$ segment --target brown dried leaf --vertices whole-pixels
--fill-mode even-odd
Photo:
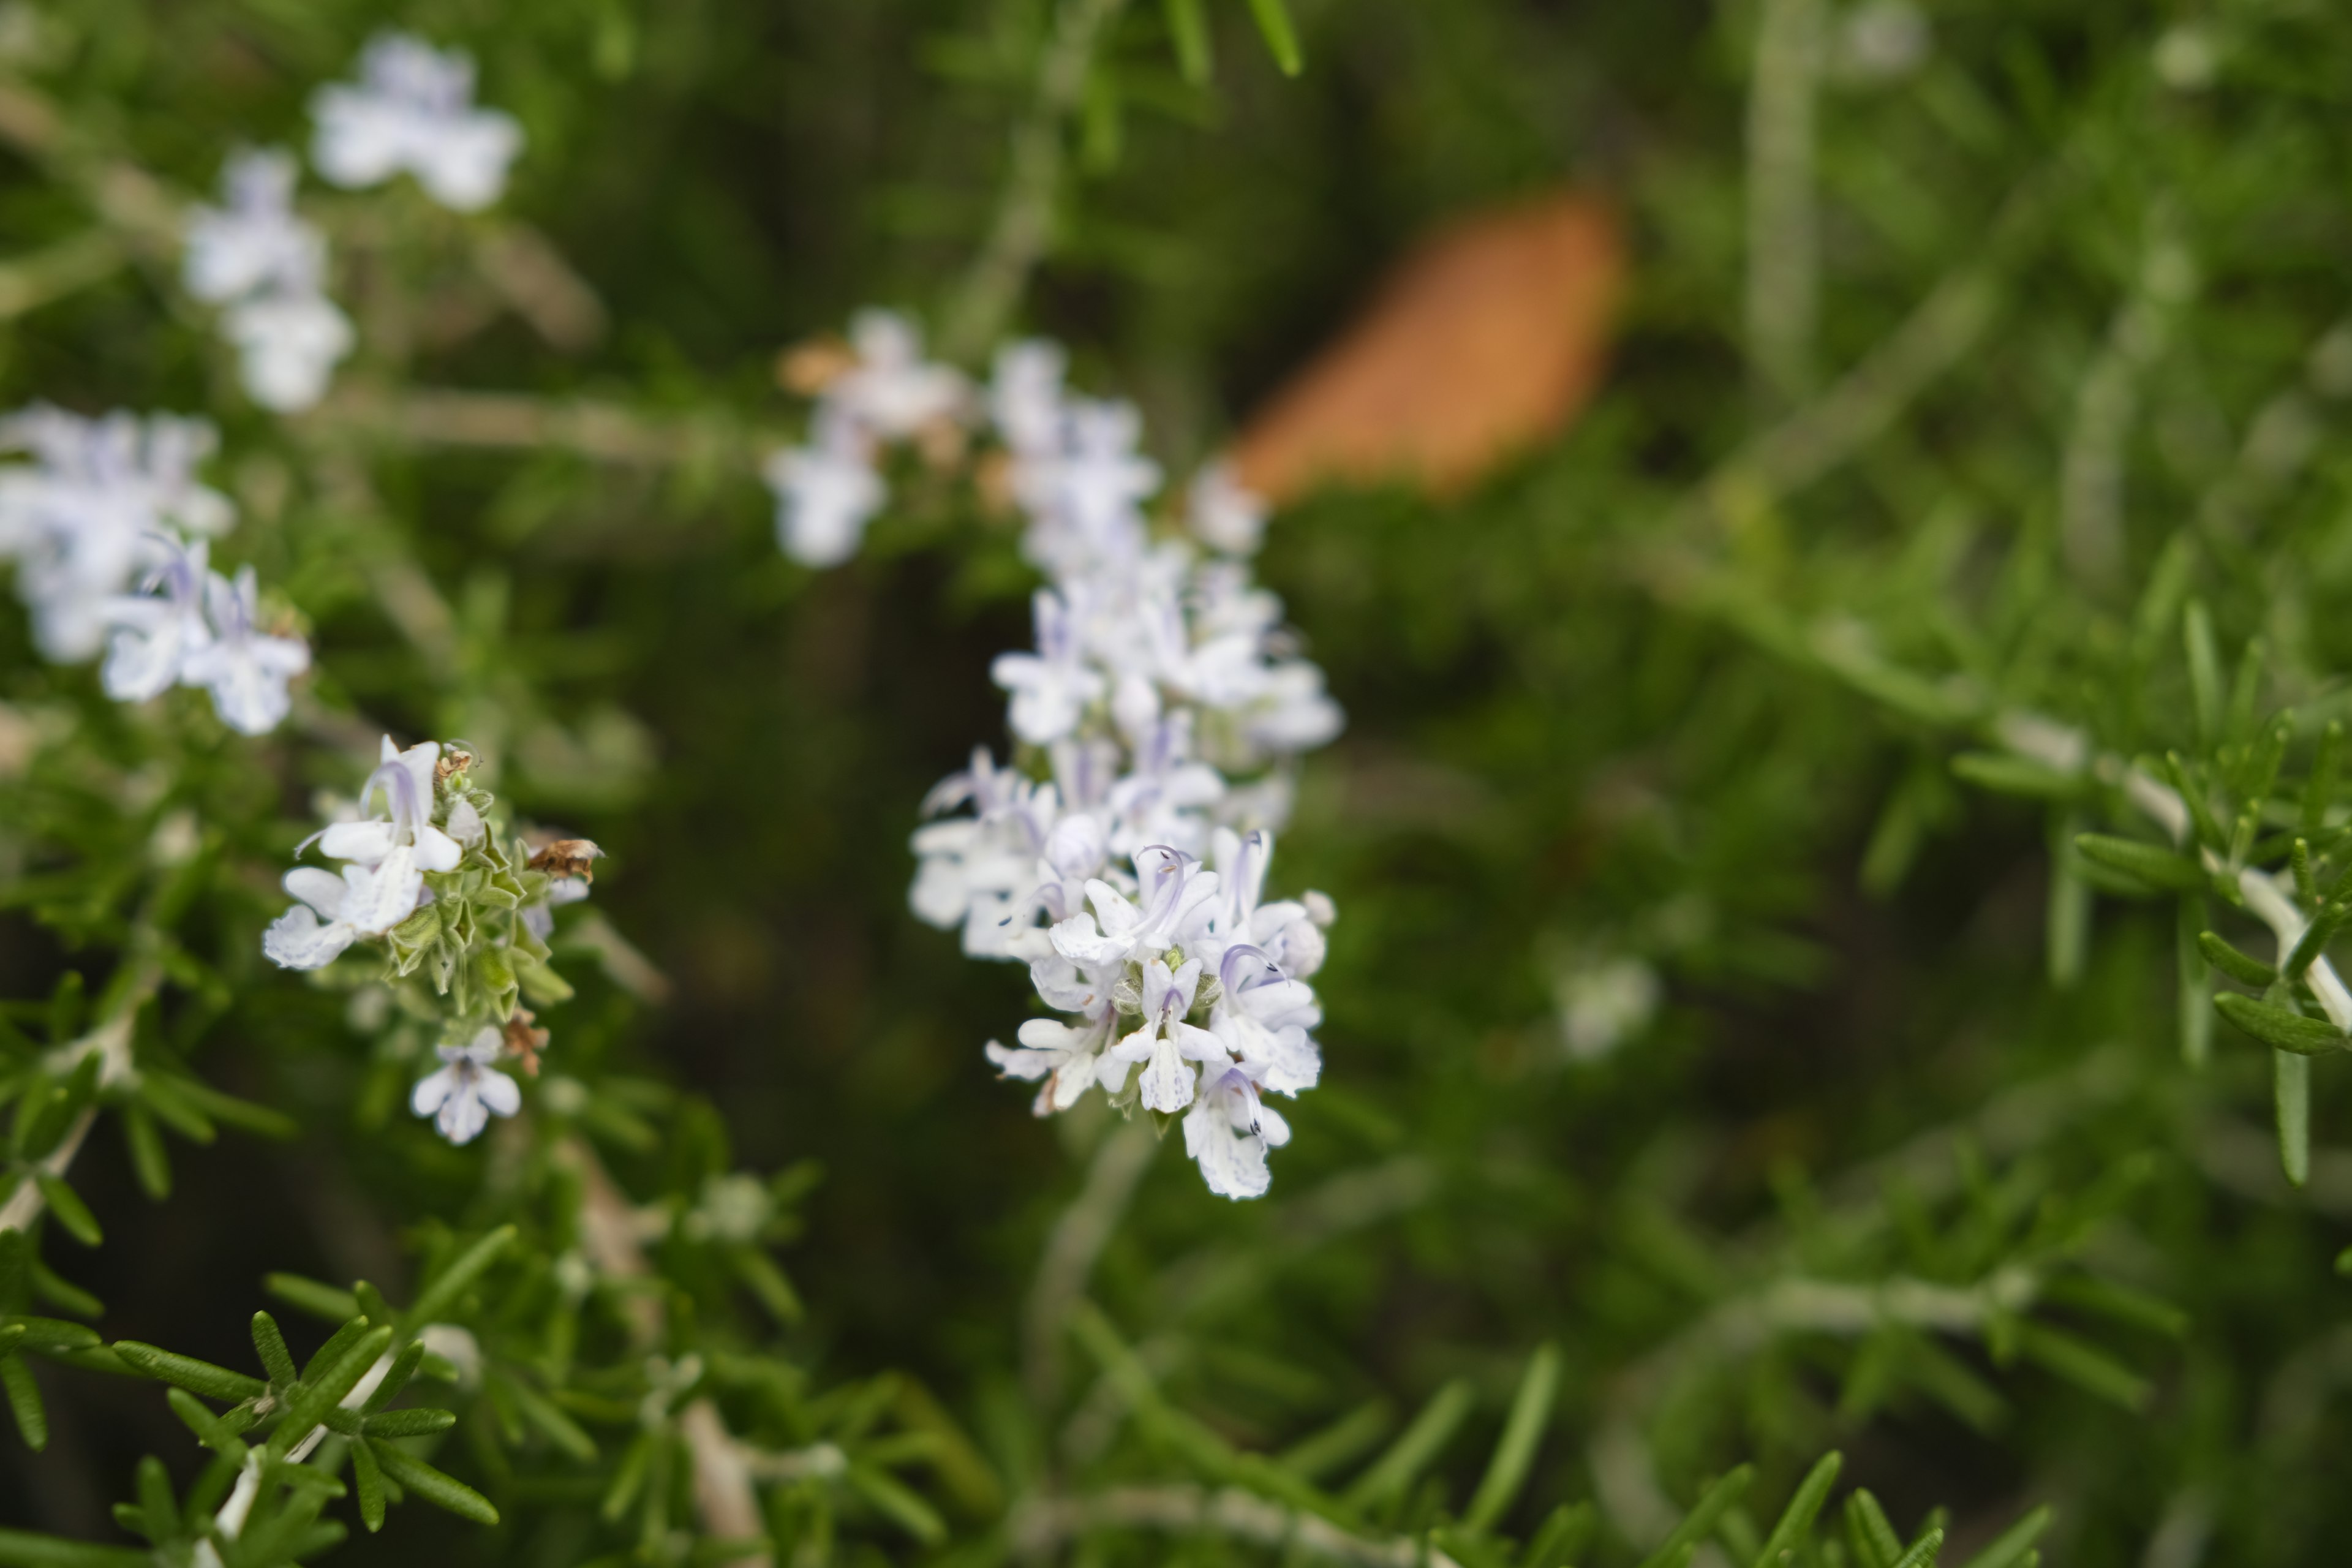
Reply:
[[[1364,315],[1278,392],[1249,424],[1234,450],[1236,470],[1245,486],[1279,504],[1323,484],[1405,481],[1438,496],[1458,494],[1506,458],[1561,431],[1589,400],[1603,371],[1608,336],[1626,271],[1620,228],[1612,209],[1592,196],[1570,194],[1465,220],[1429,240],[1398,266]]]

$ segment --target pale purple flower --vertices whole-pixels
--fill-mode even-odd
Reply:
[[[821,409],[808,445],[777,451],[768,458],[763,474],[777,501],[777,524],[780,547],[793,559],[815,569],[840,564],[856,554],[866,524],[884,504],[886,490],[875,466],[869,437],[853,421],[835,409]]]
[[[1034,654],[1010,653],[998,656],[991,669],[995,683],[1012,693],[1009,722],[1019,738],[1042,746],[1066,736],[1077,726],[1088,704],[1104,696],[1106,678],[1083,661],[1068,605],[1058,595],[1041,589],[1033,599],[1037,649]]]
[[[1211,1063],[1203,1071],[1197,1096],[1183,1121],[1187,1154],[1196,1162],[1211,1192],[1236,1200],[1262,1196],[1270,1185],[1267,1151],[1288,1142],[1291,1131],[1286,1120],[1262,1101],[1249,1064],[1242,1062]]]
[[[1205,870],[1194,858],[1163,845],[1139,850],[1134,859],[1140,900],[1132,900],[1106,880],[1093,879],[1085,885],[1093,914],[1080,913],[1055,924],[1051,931],[1052,945],[1066,958],[1079,965],[1098,965],[1156,956],[1205,928],[1219,884],[1215,872]]]
[[[281,414],[312,408],[326,394],[334,369],[356,344],[354,331],[346,314],[321,292],[267,291],[231,303],[223,315],[224,332],[240,354],[240,375],[246,390],[257,405]]]
[[[1198,960],[1190,960],[1173,972],[1157,957],[1143,963],[1141,973],[1142,1020],[1139,1028],[1124,1037],[1110,1054],[1121,1062],[1142,1065],[1138,1085],[1140,1100],[1147,1109],[1170,1114],[1181,1110],[1192,1100],[1196,1073],[1185,1063],[1221,1060],[1224,1055],[1214,1037],[1184,1020],[1192,1006],[1202,967]]]
[[[145,701],[180,683],[186,659],[205,647],[213,638],[205,616],[204,595],[208,544],[202,540],[186,548],[171,540],[150,535],[149,546],[163,557],[143,580],[141,595],[117,596],[109,601],[104,613],[113,628],[100,677],[109,697],[121,701]]]
[[[373,874],[365,867],[347,866],[341,876],[315,867],[296,867],[284,878],[284,889],[299,900],[267,929],[263,940],[264,954],[282,967],[299,970],[317,969],[331,962],[362,934],[342,914],[355,889],[364,885]]]
[[[1050,458],[1058,451],[1062,437],[1066,354],[1059,344],[1034,338],[1009,343],[997,350],[988,395],[990,417],[1008,450],[1018,459]]]
[[[854,317],[849,336],[857,362],[825,391],[826,401],[872,434],[887,440],[902,440],[938,422],[961,418],[971,398],[971,388],[961,372],[924,359],[920,332],[907,317],[893,311],[866,309]]]
[[[474,212],[492,204],[503,191],[509,165],[522,147],[522,129],[510,115],[474,107],[475,68],[471,56],[461,50],[439,51],[411,35],[383,32],[371,40],[360,59],[360,83],[325,85],[311,100],[316,129],[311,157],[322,178],[345,189],[377,185],[404,172],[413,174],[435,202],[458,212]]]
[[[180,674],[184,683],[208,689],[222,720],[241,733],[257,736],[274,729],[290,711],[289,681],[310,667],[310,649],[301,640],[263,633],[257,628],[257,590],[254,569],[248,563],[231,580],[214,571],[205,576],[205,601],[211,629],[209,640],[187,650]]]
[[[1320,1053],[1308,1033],[1322,1018],[1312,987],[1284,976],[1262,950],[1246,946],[1227,948],[1219,965],[1220,996],[1211,1011],[1209,1031],[1230,1057],[1248,1064],[1252,1079],[1263,1088],[1290,1095],[1313,1087],[1319,1077]]]
[[[415,1085],[410,1103],[415,1115],[433,1117],[441,1134],[454,1144],[465,1144],[483,1131],[490,1116],[511,1117],[520,1108],[520,1089],[514,1079],[493,1067],[504,1050],[501,1031],[496,1026],[484,1026],[467,1046],[437,1046],[435,1050],[445,1066]]]
[[[264,291],[317,292],[324,274],[325,241],[317,230],[296,216],[292,203],[299,169],[292,154],[281,149],[239,151],[231,156],[222,174],[223,205],[193,207],[186,224],[183,280],[191,296],[216,305]]]
[[[1206,466],[1196,474],[1188,494],[1188,523],[1193,535],[1213,550],[1229,555],[1246,556],[1255,552],[1263,540],[1268,508],[1265,500],[1241,485],[1229,462],[1221,459]]]
[[[437,743],[426,742],[402,752],[385,737],[382,748],[382,762],[362,785],[358,804],[362,812],[380,797],[383,815],[333,824],[313,837],[325,856],[355,863],[370,874],[351,881],[340,917],[365,934],[386,932],[414,912],[427,896],[422,874],[455,870],[463,855],[459,845],[432,822]]]

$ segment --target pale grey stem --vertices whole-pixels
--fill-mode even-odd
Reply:
[[[1045,1558],[1066,1542],[1101,1529],[1145,1530],[1186,1534],[1211,1533],[1363,1568],[1459,1568],[1451,1555],[1420,1539],[1358,1535],[1315,1515],[1300,1512],[1235,1488],[1211,1489],[1181,1486],[1115,1488],[1090,1497],[1036,1500],[1016,1512],[1010,1531],[1015,1553],[1033,1560]]]
[[[1051,1405],[1060,1381],[1063,1342],[1069,1313],[1083,1294],[1095,1265],[1113,1233],[1158,1145],[1149,1123],[1139,1120],[1112,1129],[1097,1149],[1080,1192],[1055,1222],[1023,1314],[1024,1382],[1033,1402],[1042,1407]]]
[[[1099,40],[1124,8],[1127,0],[1062,0],[1039,65],[1030,110],[1013,132],[1006,180],[982,250],[970,266],[948,312],[942,347],[947,358],[970,363],[985,353],[1003,330],[1053,237],[1054,213],[1066,158],[1065,144],[1067,122],[1081,102]]]
[[[1764,0],[1759,19],[1748,105],[1746,210],[1746,334],[1751,363],[1769,404],[1775,405],[1800,398],[1810,387],[1819,309],[1819,247],[1815,168],[1815,109],[1823,48],[1822,0]]]

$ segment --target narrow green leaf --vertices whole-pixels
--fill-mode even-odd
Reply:
[[[427,1436],[445,1431],[456,1424],[456,1414],[446,1409],[417,1407],[380,1413],[367,1417],[364,1426],[365,1434],[372,1438],[393,1438]],[[592,1443],[584,1458],[593,1458],[594,1450]]]
[[[500,1516],[486,1497],[465,1484],[392,1445],[375,1446],[375,1456],[384,1474],[415,1496],[453,1513],[485,1525],[497,1525]]]
[[[1303,68],[1303,58],[1295,27],[1284,0],[1249,0],[1250,9],[1271,56],[1283,74],[1293,77],[1299,75]]]
[[[0,1357],[0,1380],[18,1431],[26,1447],[37,1451],[46,1447],[48,1433],[45,1406],[29,1366],[20,1354],[11,1353]]]
[[[2223,741],[2233,744],[2247,734],[2252,727],[2266,657],[2266,644],[2262,637],[2252,637],[2245,644],[2232,684],[2229,710],[2224,719]]]
[[[2177,1020],[2183,1062],[2192,1068],[2201,1068],[2210,1057],[2214,1018],[2211,972],[2200,943],[2207,915],[2206,901],[2201,896],[2190,895],[2180,900],[2176,922]]]
[[[2063,802],[2077,800],[2085,793],[2086,782],[2083,774],[2062,772],[2029,759],[2006,752],[1962,752],[1950,758],[1949,770],[1961,780],[1997,794]]]
[[[112,1347],[119,1358],[145,1375],[214,1399],[233,1403],[256,1398],[268,1392],[267,1383],[215,1364],[138,1342],[116,1342]]]
[[[2265,989],[2277,982],[2279,975],[2273,967],[2246,954],[2210,931],[2201,932],[2197,939],[2200,951],[2209,963],[2242,984]]]
[[[2062,1275],[2044,1283],[2041,1298],[2053,1303],[2075,1307],[2173,1339],[2184,1338],[2192,1323],[2189,1314],[2159,1297],[2107,1279],[2086,1275]]]
[[[323,1370],[332,1365],[341,1358],[350,1346],[369,1331],[371,1325],[363,1317],[356,1317],[339,1327],[302,1367],[301,1379],[306,1382],[313,1379]]]
[[[2332,721],[2323,729],[2301,800],[2299,825],[2303,834],[2315,838],[2326,827],[2328,806],[2332,804],[2337,785],[2337,773],[2345,730],[2341,721]]]
[[[1522,1378],[1502,1435],[1486,1473],[1461,1522],[1464,1529],[1476,1534],[1490,1531],[1518,1495],[1551,1415],[1560,1371],[1560,1354],[1556,1345],[1545,1344],[1534,1353]]]
[[[2087,1391],[2135,1413],[2145,1408],[2151,1392],[2148,1382],[2098,1348],[2075,1336],[2039,1322],[2018,1323],[2014,1330],[2016,1346],[2023,1355]]]
[[[234,1427],[190,1394],[175,1386],[167,1390],[167,1400],[172,1409],[205,1446],[212,1448],[232,1466],[242,1466],[249,1452]]]
[[[0,1564],[7,1568],[152,1568],[152,1560],[147,1552],[131,1548],[101,1545],[19,1531],[0,1529]]]
[[[1534,1535],[1517,1568],[1566,1568],[1587,1546],[1598,1530],[1599,1513],[1591,1501],[1581,1501],[1556,1509]]]
[[[1754,1561],[1754,1568],[1781,1568],[1794,1561],[1797,1549],[1809,1540],[1811,1528],[1843,1466],[1843,1455],[1833,1450],[1818,1460],[1801,1481]]]
[[[2032,1510],[1960,1568],[2021,1568],[2031,1553],[2033,1543],[2053,1521],[2053,1510],[2046,1504]]]
[[[927,1547],[938,1545],[946,1539],[947,1526],[934,1509],[916,1493],[876,1465],[852,1463],[845,1477],[852,1489],[919,1543]]]
[[[2338,902],[2326,905],[2314,916],[2283,965],[2284,973],[2290,980],[2301,981],[2352,910],[2352,903]]]
[[[539,1392],[517,1382],[507,1385],[522,1417],[567,1454],[582,1463],[593,1463],[599,1454],[594,1441],[572,1418]],[[412,1412],[394,1413],[406,1415]]]
[[[2324,1019],[2311,1018],[2238,994],[2222,994],[2213,999],[2216,1010],[2242,1032],[2277,1050],[2305,1056],[2346,1048],[2348,1043],[2344,1034]]]
[[[61,1176],[43,1172],[36,1177],[38,1189],[47,1200],[50,1211],[69,1234],[85,1246],[97,1247],[102,1243],[103,1234],[96,1218],[80,1197]]]
[[[1645,1559],[1641,1568],[1669,1568],[1678,1558],[1685,1561],[1713,1531],[1720,1514],[1742,1495],[1754,1478],[1753,1466],[1741,1465],[1715,1483],[1692,1510],[1649,1558]]]
[[[386,1375],[361,1406],[362,1413],[372,1415],[383,1409],[404,1389],[421,1365],[426,1352],[422,1341],[412,1341],[397,1353]]]
[[[401,1320],[404,1326],[413,1328],[432,1322],[454,1307],[464,1290],[497,1259],[516,1237],[516,1228],[510,1225],[487,1234],[457,1258],[415,1299]]]
[[[2274,1116],[2283,1172],[2292,1186],[2300,1189],[2308,1183],[2310,1168],[2310,1057],[2285,1050],[2273,1050]]]
[[[20,1343],[23,1349],[37,1353],[55,1355],[94,1350],[102,1342],[100,1335],[86,1325],[42,1316],[20,1316],[5,1331],[5,1341],[0,1341],[0,1351]]]
[[[1467,1381],[1456,1379],[1441,1387],[1402,1436],[1341,1494],[1348,1506],[1360,1509],[1402,1492],[1437,1455],[1475,1405],[1475,1393]]]
[[[2088,859],[2111,870],[2120,871],[2155,889],[2183,892],[2200,892],[2208,884],[2203,868],[2188,858],[2153,844],[2105,835],[2084,834],[2074,839],[2075,847]]]
[[[2195,729],[2200,746],[2210,746],[2218,738],[2222,707],[2221,663],[2209,613],[2200,600],[2191,599],[2183,612],[2183,633]]]
[[[372,1445],[363,1437],[350,1444],[359,1510],[365,1528],[371,1533],[381,1531],[385,1515],[385,1498],[383,1476]]]
[[[285,1418],[271,1436],[269,1447],[273,1454],[283,1454],[324,1421],[326,1410],[341,1403],[389,1345],[394,1331],[386,1326],[372,1330],[357,1340],[331,1364],[313,1371],[287,1405]]]
[[[2206,790],[2191,775],[2186,763],[2178,752],[2168,752],[2165,759],[2167,775],[2188,809],[2196,830],[2197,842],[2218,852],[2227,848],[2228,838],[2212,816]]]
[[[1874,1494],[1865,1489],[1856,1489],[1846,1500],[1843,1519],[1847,1542],[1859,1568],[1890,1568],[1904,1552],[1902,1542]]]
[[[2072,810],[2056,814],[2050,850],[2050,876],[2045,921],[2045,936],[2048,974],[2053,987],[2069,990],[2079,979],[2084,964],[2092,905],[2091,890],[2083,876],[2083,863],[2078,854],[2069,852],[2068,846],[2075,836],[2080,816]]]
[[[184,1534],[167,1470],[160,1458],[151,1455],[142,1458],[136,1470],[136,1483],[140,1500],[139,1510],[144,1520],[143,1532],[157,1545]]]
[[[1394,1425],[1394,1411],[1387,1400],[1376,1397],[1352,1409],[1334,1422],[1299,1440],[1276,1457],[1276,1462],[1305,1479],[1316,1480],[1361,1457],[1388,1434]]]
[[[1893,1568],[1933,1568],[1945,1539],[1945,1531],[1939,1527],[1929,1531],[1915,1544],[1895,1560]]]
[[[140,1186],[152,1201],[161,1202],[169,1197],[172,1183],[169,1159],[153,1114],[142,1102],[133,1100],[122,1105],[121,1124]]]
[[[339,1323],[361,1315],[356,1297],[350,1291],[292,1274],[272,1273],[264,1276],[263,1288],[268,1294],[310,1315]]]
[[[1202,0],[1165,0],[1166,20],[1181,72],[1187,81],[1196,86],[1206,85],[1212,78],[1213,63],[1211,37]]]
[[[257,1310],[250,1321],[250,1334],[257,1354],[269,1379],[283,1387],[295,1384],[299,1375],[293,1358],[278,1325],[267,1311]]]

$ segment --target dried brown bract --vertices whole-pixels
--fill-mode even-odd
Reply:
[[[547,1048],[551,1039],[550,1030],[534,1026],[535,1016],[530,1009],[518,1007],[502,1026],[506,1051],[516,1058],[526,1075],[536,1078],[541,1070],[540,1053]]]
[[[546,872],[558,878],[573,877],[593,883],[593,862],[604,854],[593,841],[576,838],[553,840],[537,850],[528,862],[529,868]]]
[[[857,357],[845,341],[833,334],[825,334],[789,346],[777,356],[775,376],[781,386],[797,395],[810,398],[817,395],[857,365]]]
[[[452,749],[446,751],[435,762],[434,770],[436,783],[445,783],[453,776],[465,773],[470,768],[475,759],[471,753]]]

